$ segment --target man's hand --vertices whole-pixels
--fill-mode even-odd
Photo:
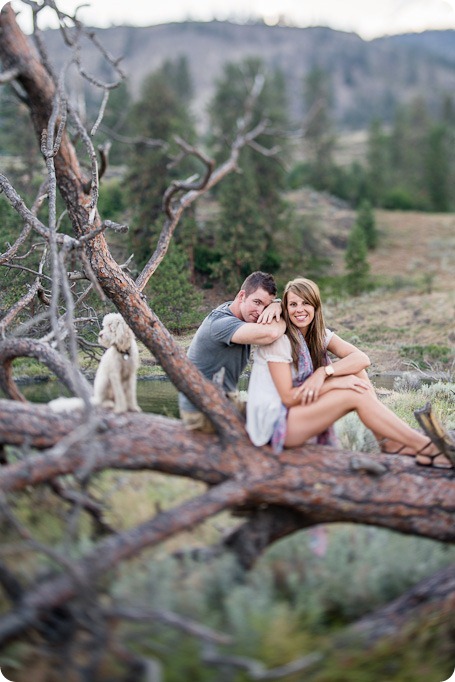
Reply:
[[[256,323],[263,324],[268,324],[274,321],[274,320],[279,321],[281,317],[282,313],[282,307],[281,302],[273,302],[266,307],[258,318]]]

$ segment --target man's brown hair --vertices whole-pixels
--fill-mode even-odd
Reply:
[[[241,287],[241,290],[245,290],[246,298],[259,288],[263,289],[271,295],[276,297],[277,289],[275,281],[272,275],[261,271],[257,271],[252,273],[246,278]]]

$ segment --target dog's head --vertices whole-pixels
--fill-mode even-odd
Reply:
[[[103,319],[103,324],[98,336],[98,343],[105,348],[108,348],[114,346],[122,353],[128,352],[131,346],[133,339],[133,333],[126,323],[122,316],[118,313],[108,313]]]

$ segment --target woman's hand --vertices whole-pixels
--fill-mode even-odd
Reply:
[[[330,380],[334,382],[334,388],[350,389],[355,391],[359,393],[363,393],[372,388],[370,383],[360,378],[356,374],[347,375],[338,377]]]
[[[314,402],[319,398],[325,379],[325,372],[323,368],[318,368],[313,374],[306,379],[302,385],[294,389],[294,399],[300,398],[300,402],[303,404],[308,404]]]
[[[263,324],[267,324],[273,322],[274,320],[279,321],[281,317],[282,313],[282,307],[281,302],[273,302],[267,306],[259,316],[256,323]]]
[[[359,393],[363,393],[372,388],[370,383],[362,379],[355,375],[345,375],[337,377],[332,377],[324,387],[324,383],[326,378],[324,368],[319,368],[300,386],[294,389],[294,400],[300,398],[301,404],[309,404],[316,401],[322,393],[335,389],[350,389]]]

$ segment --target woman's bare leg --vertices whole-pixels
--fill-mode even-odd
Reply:
[[[377,432],[372,430],[373,435],[377,441],[383,453],[396,454],[399,450],[401,454],[415,454],[413,453],[406,452],[406,448],[405,444],[388,438],[382,433]],[[362,370],[356,375],[364,381],[370,384],[370,386],[377,400],[379,400],[374,387],[366,371],[367,370]],[[388,445],[387,450],[383,445],[382,441],[387,440]]]
[[[438,450],[434,444],[430,443],[427,437],[409,426],[376,398],[373,389],[360,394],[350,389],[336,389],[321,396],[316,402],[293,407],[289,409],[285,442],[285,447],[294,447],[302,444],[312,437],[324,431],[330,425],[349,412],[355,410],[364,425],[374,433],[381,434],[390,440],[405,444],[414,454],[425,447],[425,454],[417,457],[418,461],[423,464],[430,464],[432,455],[437,454]]]

